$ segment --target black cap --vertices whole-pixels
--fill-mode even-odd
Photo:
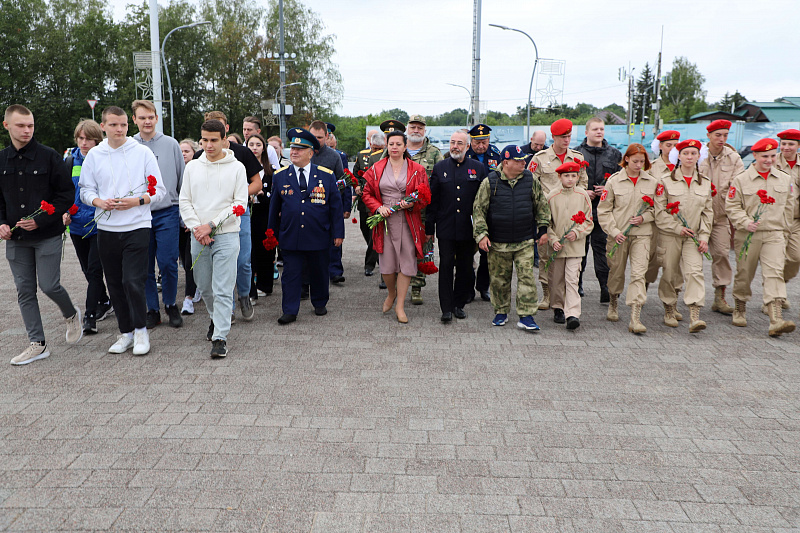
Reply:
[[[383,122],[379,126],[381,130],[384,134],[394,131],[398,131],[405,132],[406,128],[404,124],[397,120],[390,119]]]
[[[477,139],[488,138],[490,133],[492,130],[490,127],[484,124],[478,124],[468,131],[472,139]]]
[[[324,123],[326,124],[328,133],[332,133],[336,130],[336,126],[333,124],[328,122]]]

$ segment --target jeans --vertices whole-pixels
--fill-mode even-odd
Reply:
[[[250,293],[252,279],[251,256],[252,247],[251,236],[251,221],[249,207],[240,218],[239,244],[238,257],[236,269],[236,289],[240,298],[249,297]]]
[[[210,317],[214,324],[214,329],[212,340],[226,340],[231,326],[231,317],[233,306],[233,292],[236,281],[237,273],[235,268],[240,249],[240,235],[234,232],[214,235],[212,243],[204,248],[193,236],[191,242],[192,260],[196,262],[193,270],[195,281],[201,292]],[[249,293],[243,294],[246,298]]]
[[[83,273],[88,283],[86,295],[85,309],[87,316],[96,316],[97,308],[99,304],[109,301],[104,281],[102,265],[100,259],[96,234],[84,238],[78,235],[70,234],[71,239]]]
[[[71,318],[77,311],[67,292],[60,283],[60,270],[62,247],[62,236],[56,236],[36,241],[6,241],[6,255],[16,286],[19,306],[28,336],[30,342],[45,342],[45,336],[37,296],[37,282],[42,291],[57,304],[64,318]]]
[[[145,288],[148,310],[159,311],[159,303],[155,272],[155,265],[157,261],[162,280],[162,299],[165,306],[171,306],[175,305],[177,293],[179,242],[181,228],[179,210],[178,205],[151,212],[152,217],[147,274]]]
[[[147,303],[145,293],[145,286],[147,274],[148,251],[151,228],[142,228],[125,232],[112,232],[98,229],[98,250],[105,275],[108,290],[121,333],[129,333],[136,329],[146,328]]]

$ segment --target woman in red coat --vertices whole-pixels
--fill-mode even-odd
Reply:
[[[405,298],[412,278],[417,274],[417,260],[423,257],[422,247],[425,237],[420,215],[430,198],[427,177],[424,167],[413,161],[406,150],[407,138],[403,132],[395,131],[387,133],[387,148],[388,156],[374,164],[364,175],[366,182],[362,197],[364,204],[370,213],[383,215],[386,219],[373,229],[373,248],[379,254],[380,270],[389,292],[383,306],[383,313],[388,312],[397,300],[395,310],[399,323],[409,322],[404,310]],[[421,192],[421,200],[411,203],[402,200],[416,191]],[[401,207],[394,214],[389,208],[397,203]]]

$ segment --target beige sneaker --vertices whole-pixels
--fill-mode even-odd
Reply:
[[[76,312],[72,317],[65,319],[66,325],[67,326],[65,338],[67,344],[75,344],[83,337],[82,316],[80,309],[76,308]]]
[[[22,353],[15,357],[9,362],[13,365],[25,365],[35,361],[49,357],[50,353],[48,350],[46,343],[31,342],[28,348],[25,349]]]

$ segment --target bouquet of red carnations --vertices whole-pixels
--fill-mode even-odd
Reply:
[[[423,246],[423,258],[418,260],[418,264],[417,265],[418,271],[426,275],[436,274],[439,270],[436,266],[433,260],[434,251],[433,250],[433,243],[430,241],[426,241]]]
[[[42,200],[39,207],[31,214],[22,218],[22,220],[28,220],[32,219],[37,216],[44,213],[50,215],[54,214],[55,210],[54,206],[46,201]],[[11,228],[12,232],[20,226],[15,226]]]
[[[418,188],[418,190],[403,198],[404,202],[412,204],[421,201],[425,205],[430,204],[431,194],[429,187],[422,183]],[[367,219],[367,224],[370,229],[373,229],[387,218],[380,214],[376,213]],[[400,204],[398,203],[389,208],[391,212],[389,216],[400,210]]]
[[[775,198],[769,196],[766,190],[758,190],[757,193],[760,199],[760,204],[753,218],[753,222],[758,222],[765,212],[768,206],[775,203]],[[749,232],[745,240],[738,256],[739,261],[740,260],[746,259],[753,236],[753,232]]]
[[[691,229],[682,213],[681,213],[679,208],[680,200],[675,202],[669,203],[666,206],[666,210],[670,212],[671,215],[676,215],[683,226],[688,229]],[[694,234],[691,238],[697,247],[699,248],[699,242]],[[702,254],[708,261],[712,259],[710,254],[707,251]]]
[[[585,213],[583,211],[579,211],[579,212],[571,217],[572,223],[571,225],[564,234],[559,240],[559,244],[563,244],[567,238],[567,235],[576,228],[576,227],[585,223],[586,219]],[[544,266],[544,271],[547,271],[556,258],[559,252],[554,251]]]
[[[635,216],[641,216],[644,211],[649,208],[654,206],[654,200],[649,196],[646,195],[642,197],[642,204],[638,210]],[[607,254],[608,258],[612,258],[617,248],[619,247],[619,243],[615,243],[611,250]],[[624,230],[623,235],[627,237],[630,232],[634,226],[633,224],[629,224],[627,228]]]
[[[152,175],[148,175],[146,178],[144,183],[132,189],[124,195],[120,196],[120,198],[132,197],[145,192],[152,198],[156,193],[155,187],[157,183],[157,179]],[[85,227],[92,225],[94,226],[101,217],[105,216],[110,217],[112,212],[105,210],[101,210],[102,211],[84,226]],[[82,238],[86,238],[91,232],[91,231],[82,237]],[[138,190],[144,187],[144,190]]]

